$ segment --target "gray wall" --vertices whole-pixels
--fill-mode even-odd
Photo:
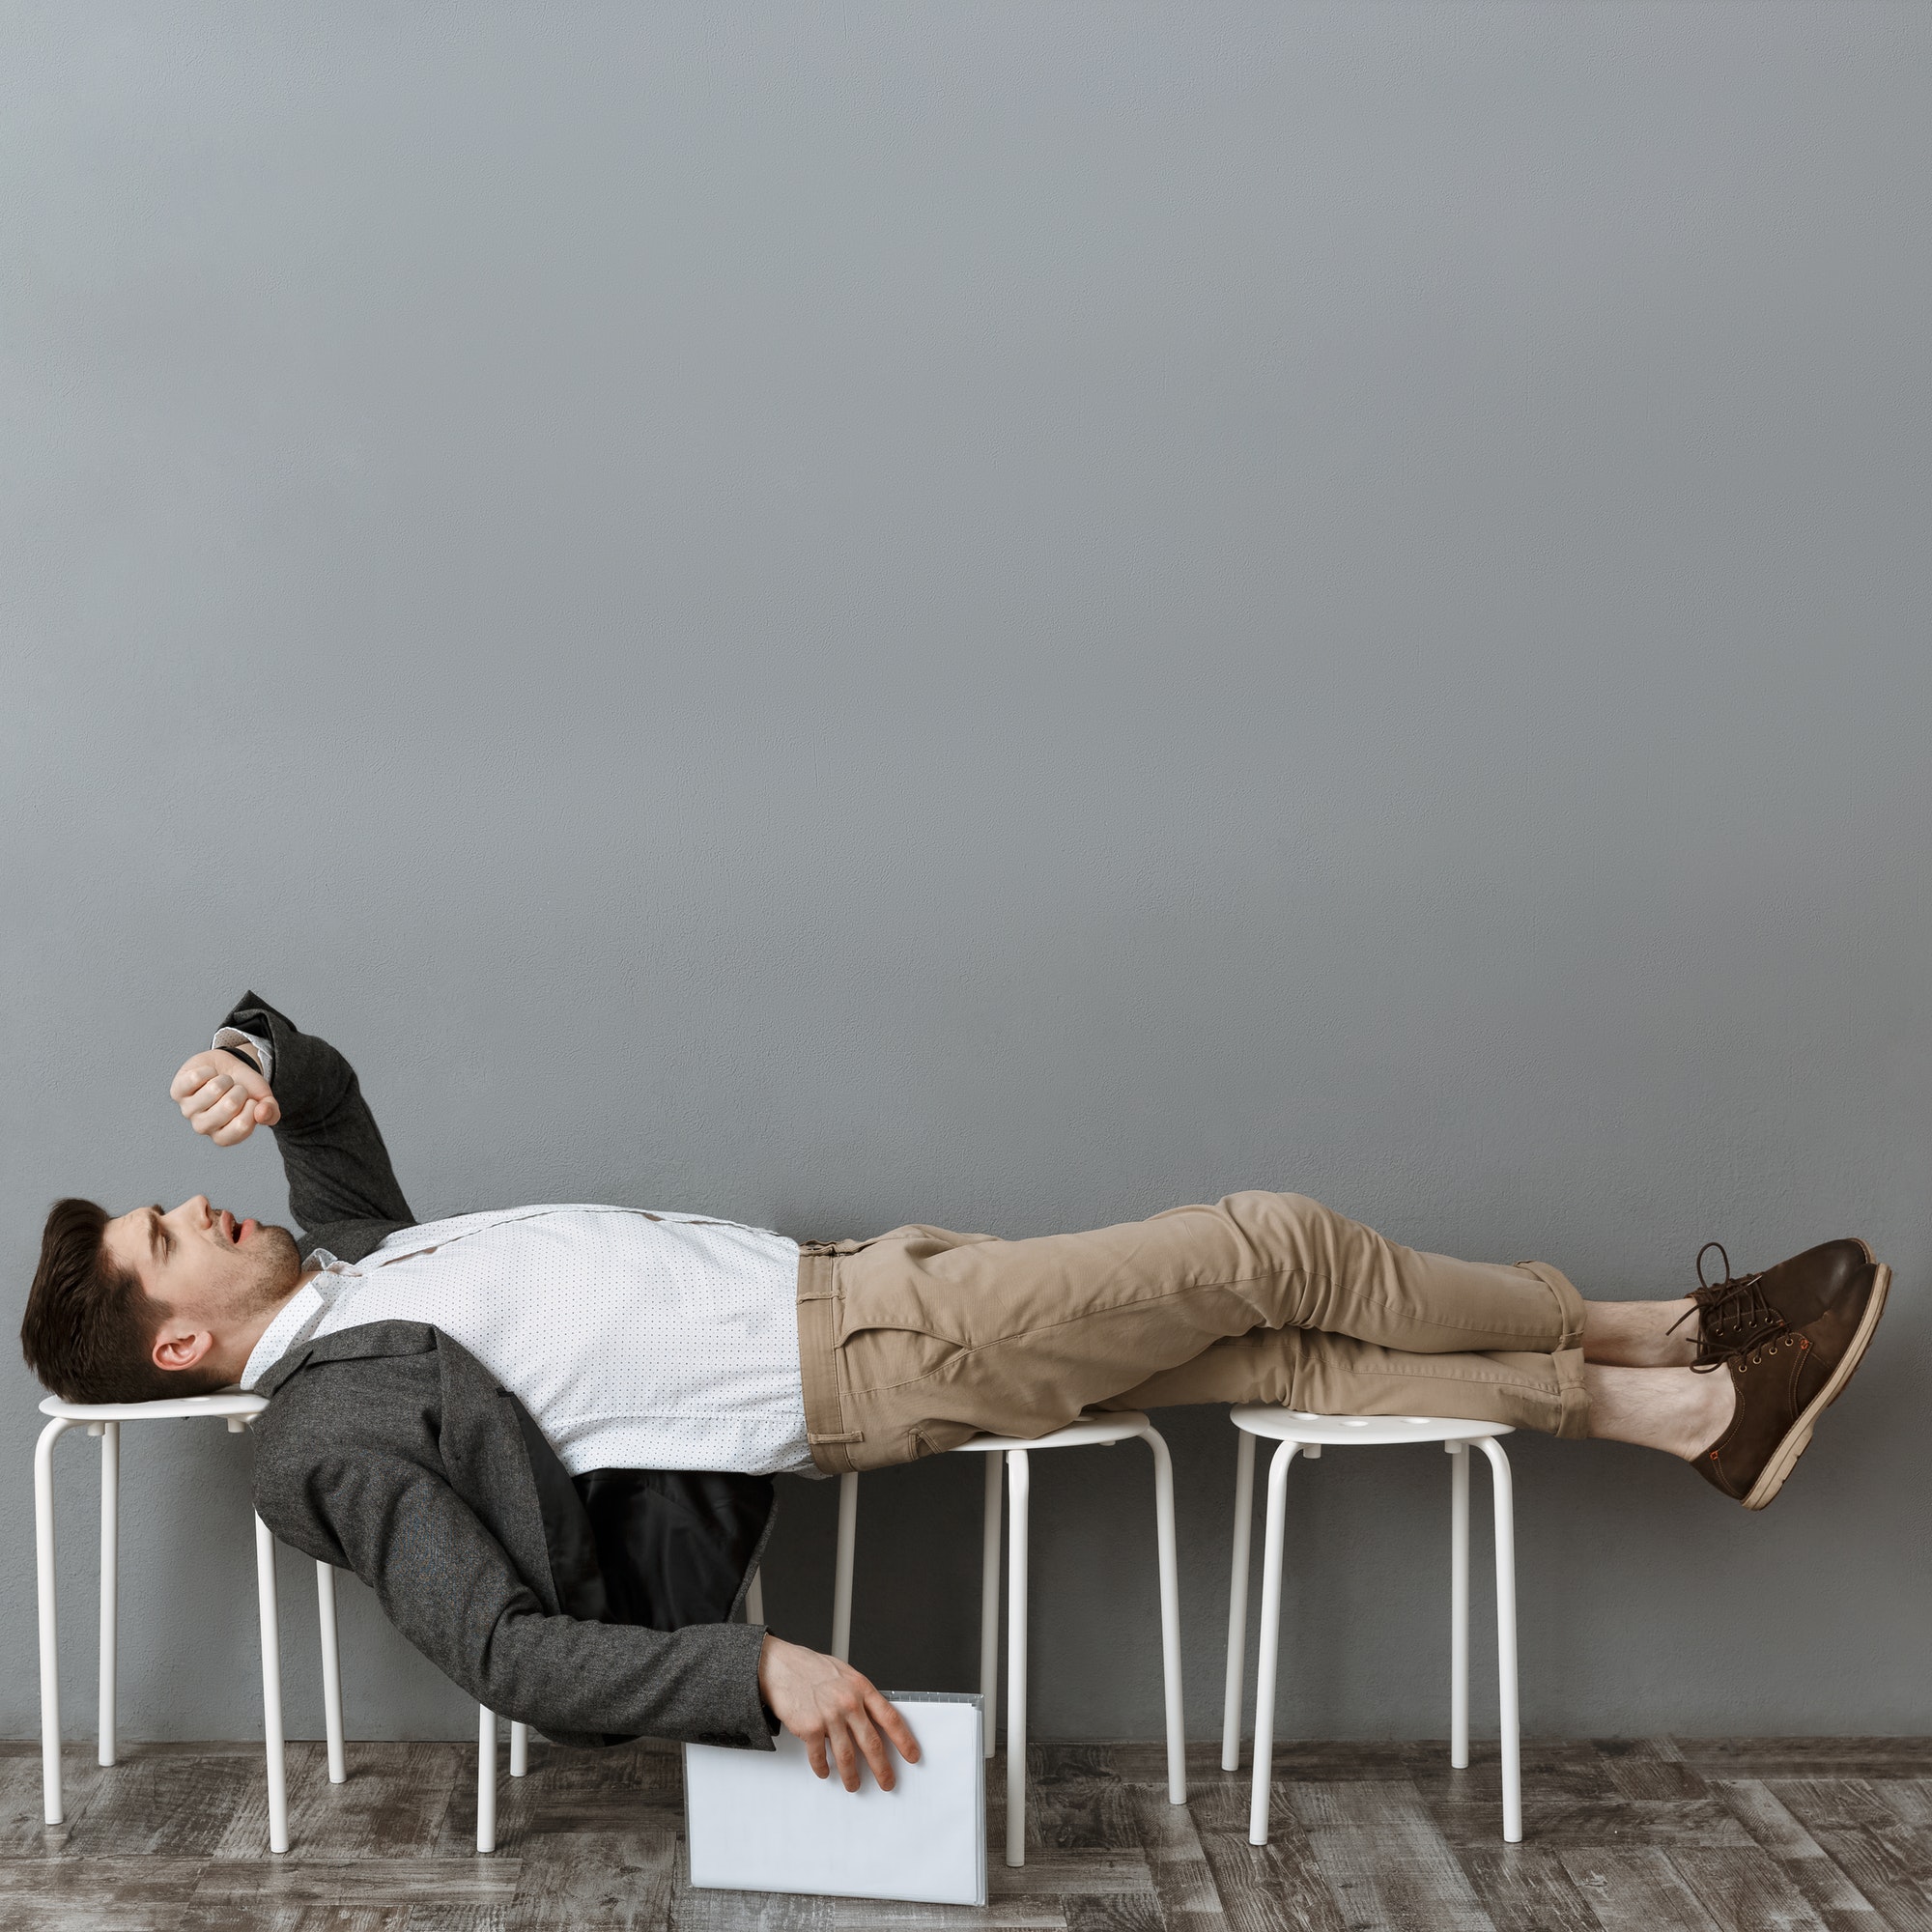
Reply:
[[[1708,1236],[1747,1265],[1857,1230],[1898,1269],[1883,1344],[1774,1511],[1749,1519],[1665,1459],[1605,1444],[1518,1443],[1526,1722],[1540,1733],[1932,1730],[1923,1413],[1928,1125],[1927,228],[1932,14],[1829,0],[1797,6],[9,8],[0,34],[0,270],[4,270],[4,1259],[14,1309],[55,1194],[284,1209],[272,1146],[220,1153],[185,1131],[165,1083],[248,982],[357,1060],[419,1212],[554,1197],[678,1206],[832,1235],[915,1218],[1018,1234],[1106,1222],[1248,1184],[1296,1186],[1422,1246],[1556,1262],[1595,1296],[1680,1293]],[[1444,1733],[1445,1468],[1426,1455],[1326,1462],[1296,1486],[1288,1730],[1321,1735]],[[156,1428],[127,1440],[125,1730],[135,1737],[248,1736],[258,1725],[243,1442]],[[1043,1734],[1154,1734],[1159,1712],[1146,1459],[1130,1449],[1038,1469],[1035,1712]],[[973,1681],[979,1467],[959,1459],[867,1480],[855,1657],[895,1687]],[[1233,1443],[1215,1413],[1174,1415],[1193,1726],[1216,1727]],[[37,1391],[14,1364],[0,1415],[0,1732],[36,1721],[29,1473]],[[459,1735],[469,1713],[348,1588],[354,1731]],[[93,1455],[60,1451],[70,1722],[92,1723]],[[776,1623],[824,1640],[830,1487],[792,1484],[773,1566]],[[308,1566],[284,1570],[292,1719],[318,1726]]]

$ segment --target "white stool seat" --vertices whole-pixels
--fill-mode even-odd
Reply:
[[[988,1434],[979,1435],[956,1446],[951,1453],[999,1453],[1104,1445],[1144,1437],[1151,1426],[1144,1413],[1119,1410],[1111,1413],[1084,1415],[1070,1425],[1037,1437],[1004,1436]]]
[[[1186,1798],[1177,1550],[1171,1460],[1164,1440],[1143,1412],[1123,1411],[1084,1413],[1067,1426],[1034,1438],[977,1434],[951,1452],[986,1455],[982,1529],[981,1686],[986,1756],[994,1755],[994,1722],[998,1671],[998,1617],[1003,1470],[1012,1501],[1008,1548],[1008,1777],[1006,1862],[1012,1867],[1024,1864],[1030,1471],[1031,1453],[1143,1440],[1153,1455],[1170,1801],[1180,1805]],[[856,1537],[857,1475],[841,1476],[835,1581],[834,1655],[849,1661],[851,1599]]]
[[[111,1422],[187,1419],[196,1417],[250,1419],[267,1409],[267,1399],[257,1395],[239,1391],[128,1404],[72,1404],[49,1395],[39,1405],[41,1413],[74,1423],[94,1424]]]
[[[1468,1449],[1477,1446],[1492,1466],[1504,1839],[1512,1844],[1521,1839],[1521,1819],[1512,1492],[1509,1463],[1498,1438],[1513,1432],[1507,1424],[1420,1416],[1378,1417],[1323,1415],[1266,1405],[1242,1405],[1230,1411],[1238,1435],[1222,1762],[1225,1770],[1238,1769],[1256,1439],[1277,1442],[1269,1472],[1258,1663],[1249,1841],[1260,1846],[1267,1841],[1285,1540],[1286,1478],[1293,1459],[1318,1460],[1325,1450],[1439,1443],[1451,1458],[1451,1765],[1457,1769],[1468,1765]]]
[[[1513,1433],[1513,1426],[1462,1419],[1414,1416],[1393,1417],[1365,1417],[1321,1415],[1263,1405],[1242,1405],[1232,1409],[1230,1418],[1237,1428],[1259,1436],[1315,1446],[1361,1447],[1437,1442],[1472,1442]]]

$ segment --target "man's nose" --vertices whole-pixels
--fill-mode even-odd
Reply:
[[[175,1211],[185,1216],[193,1224],[205,1225],[213,1219],[211,1206],[206,1194],[199,1194],[184,1202]]]

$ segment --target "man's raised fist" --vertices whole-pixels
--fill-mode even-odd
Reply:
[[[272,1126],[279,1121],[279,1108],[268,1082],[257,1068],[242,1056],[224,1049],[210,1049],[185,1061],[171,1082],[170,1094],[196,1133],[208,1137],[217,1146],[232,1146],[247,1139],[257,1124]]]

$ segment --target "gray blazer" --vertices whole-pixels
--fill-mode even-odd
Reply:
[[[591,1525],[577,1489],[519,1401],[457,1342],[429,1324],[388,1321],[347,1329],[291,1350],[258,1384],[270,1406],[255,1424],[255,1509],[276,1536],[316,1559],[351,1569],[376,1592],[387,1616],[417,1649],[477,1701],[567,1744],[599,1745],[639,1735],[770,1749],[776,1725],[756,1688],[763,1626],[734,1621],[771,1528],[770,1485],[757,1478],[637,1476],[630,1499],[679,1515],[673,1542],[710,1565],[709,1619],[663,1630],[614,1620]],[[224,1023],[270,1039],[281,1148],[304,1261],[320,1246],[345,1261],[360,1260],[395,1230],[415,1224],[353,1069],[342,1055],[248,993]],[[684,1604],[707,1601],[685,1577]]]

